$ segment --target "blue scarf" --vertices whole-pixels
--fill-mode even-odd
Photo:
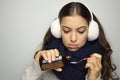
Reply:
[[[101,47],[98,41],[98,40],[91,41],[87,41],[85,45],[83,47],[76,51],[71,51],[67,50],[65,46],[63,44],[61,39],[58,39],[54,38],[50,43],[46,45],[44,49],[47,50],[51,49],[55,49],[55,48],[59,50],[59,52],[61,52],[65,54],[66,55],[70,55],[72,59],[70,60],[74,61],[78,61],[84,58],[86,58],[90,56],[90,55],[94,53],[98,53],[102,55],[104,52],[104,51]],[[58,72],[54,70],[53,71],[56,76],[61,80],[85,80],[85,77],[87,73],[87,69],[85,67],[86,61],[82,61],[81,63],[77,64],[64,64],[66,65],[62,68],[62,72]]]

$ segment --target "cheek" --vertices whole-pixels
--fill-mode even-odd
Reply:
[[[80,38],[79,36],[78,43],[80,47],[81,45],[81,47],[85,44],[87,40],[87,36],[81,36]]]
[[[68,34],[64,34],[64,32],[60,32],[63,33],[61,35],[63,44],[66,46],[68,46],[66,45],[70,42],[70,38]]]
[[[88,32],[85,33],[81,35],[79,35],[77,42],[78,43],[80,48],[85,45],[86,42],[88,37]]]
[[[88,36],[88,32],[83,33],[85,34],[79,35],[79,39],[82,40],[86,40]]]
[[[62,38],[63,43],[64,42],[68,42],[69,40],[69,35],[62,34],[61,36]]]
[[[84,33],[83,35],[79,35],[78,40],[78,42],[85,43],[88,37],[88,32]]]

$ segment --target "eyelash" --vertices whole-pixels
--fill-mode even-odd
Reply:
[[[86,31],[79,32],[81,31],[77,31],[81,34],[82,34]]]
[[[64,31],[64,33],[69,33],[71,31]]]
[[[83,34],[85,31],[80,32],[82,31],[78,31],[78,33]],[[64,33],[69,33],[71,31],[64,31]]]

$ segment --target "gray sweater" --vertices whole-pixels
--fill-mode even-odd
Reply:
[[[19,78],[18,80],[59,80],[52,72],[51,70],[45,71],[41,71],[40,66],[34,62],[33,62],[31,66],[29,66]]]

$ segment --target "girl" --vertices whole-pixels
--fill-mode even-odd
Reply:
[[[119,78],[115,78],[112,73],[115,69],[111,62],[111,56],[112,50],[107,40],[106,40],[104,32],[102,27],[100,23],[93,13],[83,4],[79,2],[71,2],[67,4],[60,10],[58,17],[52,24],[50,28],[46,34],[44,38],[43,44],[41,50],[37,51],[34,57],[35,62],[34,62],[32,66],[27,69],[25,73],[21,76],[20,80],[54,80],[97,80],[98,78],[104,80],[109,80],[109,79],[113,80],[117,80]],[[73,61],[80,62],[78,61],[84,58],[88,58],[87,59],[86,61],[83,61],[77,64],[64,64],[64,67],[61,67],[56,69],[44,71],[40,71],[39,60],[42,57],[50,63],[55,60],[55,58],[59,56],[60,52],[61,52],[65,55],[70,55],[71,57],[71,61]]]

